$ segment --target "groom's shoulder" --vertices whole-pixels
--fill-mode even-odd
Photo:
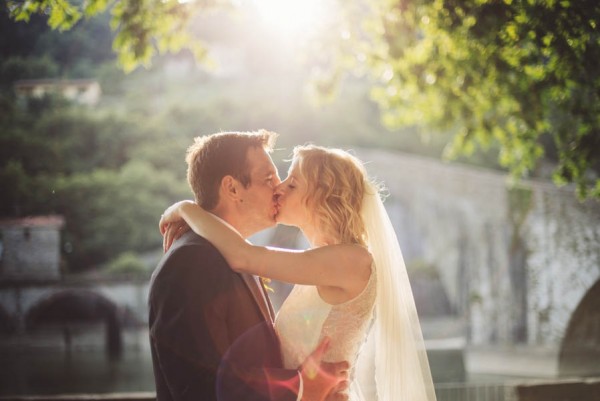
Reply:
[[[165,266],[183,266],[188,268],[206,266],[206,268],[216,268],[222,266],[227,267],[225,260],[219,251],[206,239],[196,234],[192,231],[189,231],[173,243],[171,247],[162,257],[157,266],[156,271],[160,270]]]
[[[193,230],[189,230],[180,237],[180,238],[173,243],[173,248],[185,246],[205,246],[209,245],[212,246],[208,240],[192,231]]]
[[[228,268],[226,261],[217,249],[208,241],[204,238],[190,231],[174,242],[170,249],[164,254],[158,263],[152,275],[150,282],[152,287],[158,282],[164,283],[173,281],[178,282],[190,280],[195,281],[199,276],[225,279],[229,280],[232,270]]]
[[[191,255],[203,254],[207,257],[212,256],[221,256],[220,252],[206,239],[190,230],[172,244],[171,248],[163,255],[163,261],[183,256],[183,254],[193,254]]]

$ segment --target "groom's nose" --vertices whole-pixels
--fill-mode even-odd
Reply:
[[[270,183],[271,187],[275,193],[275,191],[280,185],[281,183],[281,180],[278,174],[274,174],[271,179]]]
[[[278,185],[275,186],[274,191],[274,195],[278,197],[282,195],[283,193],[283,189],[282,191],[283,185],[284,184],[280,181]]]

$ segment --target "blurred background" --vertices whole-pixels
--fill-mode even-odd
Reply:
[[[155,391],[148,338],[146,301],[150,276],[162,254],[157,219],[173,201],[191,197],[185,178],[185,151],[196,136],[223,131],[271,130],[280,134],[273,158],[284,178],[293,146],[309,142],[350,150],[363,160],[370,174],[387,185],[386,207],[394,224],[407,263],[439,399],[507,400],[515,398],[514,385],[535,380],[581,380],[600,376],[600,163],[599,6],[593,2],[533,2],[522,10],[507,1],[454,2],[304,1],[239,1],[227,2],[146,2],[171,7],[201,6],[185,23],[196,49],[163,33],[174,27],[142,9],[129,14],[120,9],[136,2],[70,2],[88,9],[73,27],[56,23],[55,4],[27,10],[24,2],[7,2],[0,10],[0,396]],[[296,228],[280,226],[252,237],[255,243],[300,248],[308,246]],[[291,288],[273,281],[272,303],[278,309]],[[123,38],[134,16],[147,23]],[[149,54],[144,46],[147,34],[157,35]],[[361,381],[373,368],[366,359],[360,374]],[[372,383],[365,379],[363,388],[372,392]],[[73,20],[65,10],[62,22]],[[368,341],[364,355],[375,345]]]

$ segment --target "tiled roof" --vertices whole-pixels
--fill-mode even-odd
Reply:
[[[48,215],[44,216],[31,216],[20,218],[14,218],[0,219],[0,226],[9,226],[32,227],[55,227],[60,228],[64,225],[65,221],[63,216],[57,215]]]

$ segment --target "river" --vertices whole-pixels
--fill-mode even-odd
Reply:
[[[154,385],[151,356],[148,339],[148,331],[144,329],[130,329],[123,332],[123,353],[117,358],[109,356],[105,350],[104,325],[97,325],[71,328],[70,347],[67,346],[64,335],[57,330],[48,330],[17,337],[5,337],[0,339],[0,395],[91,393],[131,392],[138,391],[154,391]]]
[[[17,336],[8,336],[0,337],[0,396],[15,395],[32,395],[129,392],[154,391],[154,385],[151,356],[147,328],[126,328],[123,332],[123,353],[118,357],[112,357],[106,352],[105,341],[105,328],[103,324],[80,324],[69,326],[68,333],[62,328],[47,328]],[[499,384],[511,378],[505,376],[469,374],[465,372],[464,354],[461,347],[447,347],[428,351],[432,371],[435,383],[477,383],[483,381]],[[362,374],[371,375],[373,367],[365,363]],[[363,390],[368,390],[371,386],[366,381],[363,385]]]

